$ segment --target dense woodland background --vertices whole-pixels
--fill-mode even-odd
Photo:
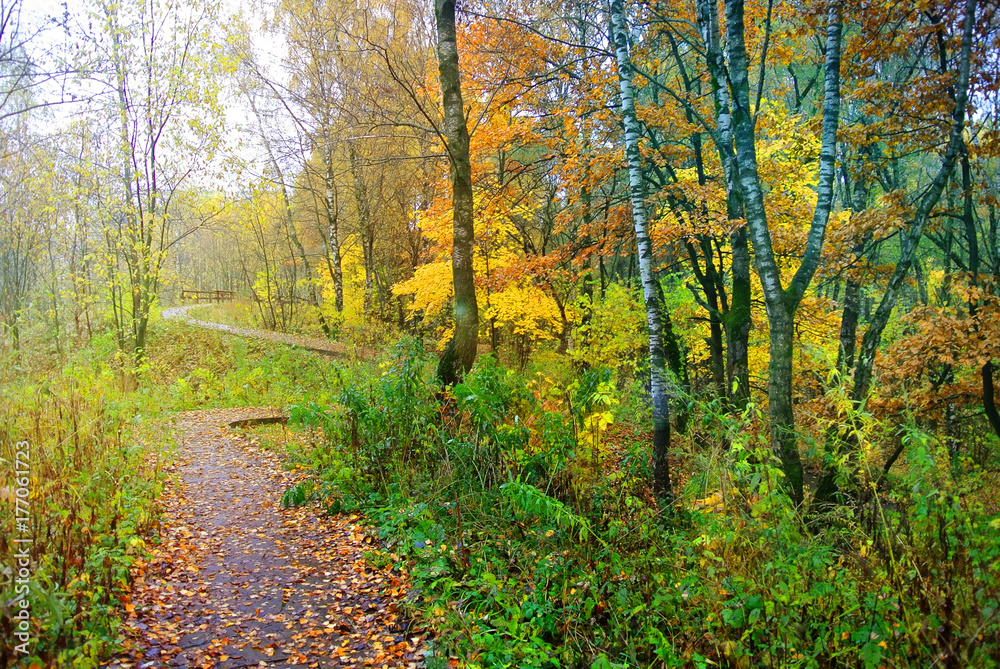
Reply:
[[[169,411],[227,404],[285,404],[310,440],[278,445],[317,474],[284,501],[363,511],[423,588],[410,613],[436,632],[440,662],[455,656],[478,666],[993,666],[1000,661],[997,366],[1000,362],[1000,6],[992,0],[894,2],[743,0],[632,3],[535,0],[508,2],[282,0],[234,9],[210,0],[88,1],[41,21],[17,0],[0,5],[0,343],[4,448],[25,433],[38,443],[50,523],[38,518],[39,591],[52,610],[40,627],[39,661],[100,656],[113,646],[118,604],[153,524],[162,469],[149,464]],[[181,290],[234,291],[237,301],[194,311],[208,320],[334,339],[376,356],[320,364],[303,354],[239,343],[159,320],[161,307],[180,304]],[[432,556],[412,546],[445,541],[451,552]],[[108,488],[120,490],[111,508],[97,502]]]

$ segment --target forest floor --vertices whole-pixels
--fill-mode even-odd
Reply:
[[[151,547],[152,559],[133,566],[135,581],[121,629],[125,650],[105,666],[111,668],[206,667],[416,667],[423,663],[423,636],[408,629],[397,610],[408,590],[399,573],[375,568],[364,559],[374,547],[358,516],[329,517],[315,507],[281,508],[282,494],[303,476],[283,469],[280,458],[231,431],[230,425],[253,419],[279,418],[280,412],[265,407],[185,412],[176,419],[182,442],[161,503],[160,544]]]

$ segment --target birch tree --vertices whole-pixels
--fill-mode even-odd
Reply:
[[[828,12],[825,49],[823,118],[817,201],[800,265],[786,287],[776,259],[764,204],[765,195],[758,172],[754,108],[751,104],[749,70],[745,33],[743,0],[726,0],[726,29],[725,62],[720,52],[713,52],[718,15],[713,3],[699,3],[699,22],[708,51],[707,60],[716,87],[724,81],[729,84],[728,109],[720,95],[716,94],[716,114],[719,128],[732,128],[732,153],[723,159],[737,186],[764,295],[769,328],[768,405],[772,448],[782,464],[791,497],[799,504],[803,498],[803,469],[795,437],[792,390],[793,370],[793,338],[796,311],[818,267],[832,204],[836,169],[836,140],[840,108],[840,52],[842,36],[842,19],[839,1],[831,2]],[[725,141],[719,141],[720,150],[727,154],[731,151]]]
[[[646,191],[639,142],[642,132],[636,113],[633,71],[629,55],[629,35],[623,0],[612,0],[610,7],[609,20],[619,78],[621,110],[625,136],[625,153],[628,166],[629,192],[636,238],[639,268],[643,292],[649,337],[650,369],[653,427],[653,490],[659,499],[668,502],[673,499],[668,460],[670,437],[669,396],[664,337],[666,313],[662,288],[655,270],[646,204]]]

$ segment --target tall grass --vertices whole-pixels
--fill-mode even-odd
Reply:
[[[64,365],[36,378],[6,378],[0,394],[0,489],[6,493],[0,525],[0,558],[5,566],[14,565],[15,538],[31,539],[31,657],[16,656],[8,643],[0,644],[0,667],[12,666],[16,659],[52,666],[96,666],[97,659],[114,641],[116,610],[127,598],[130,568],[144,553],[144,537],[156,521],[155,500],[163,480],[163,459],[169,454],[159,446],[171,442],[162,425],[149,421],[145,404],[134,391],[133,372],[115,359],[108,341],[99,340]],[[30,442],[29,515],[26,534],[16,528],[13,499],[15,443]],[[0,639],[13,640],[15,584],[12,573],[0,576]]]

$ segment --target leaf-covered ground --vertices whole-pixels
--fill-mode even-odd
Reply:
[[[135,565],[135,581],[124,626],[125,650],[107,666],[114,668],[191,667],[414,667],[422,664],[422,633],[409,629],[397,610],[408,589],[399,571],[374,569],[364,558],[372,541],[355,516],[328,517],[313,507],[281,508],[281,495],[299,476],[282,469],[279,459],[229,431],[229,422],[278,415],[274,409],[238,409],[187,412],[177,419],[183,438],[174,479],[162,498],[164,510],[160,544],[154,547],[151,561]]]

